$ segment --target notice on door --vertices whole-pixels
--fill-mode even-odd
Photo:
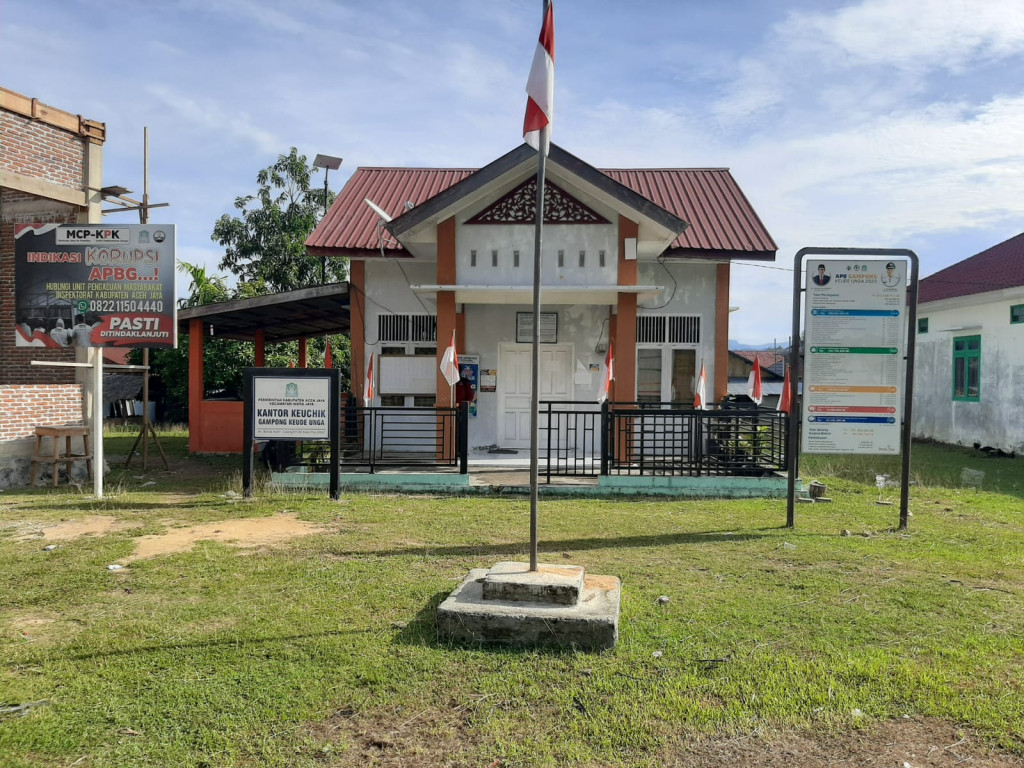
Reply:
[[[852,257],[841,261],[809,261],[806,270],[804,385],[802,403],[802,451],[806,453],[889,454],[900,453],[902,405],[905,388],[907,262]]]

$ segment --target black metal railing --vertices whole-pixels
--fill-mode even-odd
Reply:
[[[786,415],[769,409],[749,408],[725,408],[717,410],[697,410],[676,407],[667,403],[615,403],[603,409],[602,474],[699,476],[706,475],[762,476],[786,470]]]
[[[468,406],[464,403],[457,407],[409,407],[389,406],[348,408],[342,415],[342,466],[351,471],[368,471],[372,473],[381,468],[408,467],[415,470],[424,467],[456,467],[462,475],[468,473]]]
[[[599,474],[601,463],[601,409],[592,401],[540,401],[539,426],[540,435],[538,456],[539,474],[544,474],[549,482],[552,476],[595,476]]]
[[[669,403],[607,402],[600,406],[590,401],[541,401],[539,417],[539,473],[549,484],[552,477],[609,475],[762,476],[787,470],[786,414],[750,406],[728,406],[713,410],[694,410]],[[464,403],[456,408],[432,407],[362,407],[349,402],[341,411],[342,471],[373,473],[380,469],[405,467],[415,471],[427,468],[454,467],[461,473],[468,473],[468,406]],[[306,443],[288,461],[322,470],[328,458],[324,444]]]
[[[462,474],[468,473],[468,408],[465,403],[458,407],[363,407],[349,400],[341,407],[340,422],[341,467],[344,472],[373,472],[388,468],[408,468],[413,471],[422,471],[427,468],[454,467]],[[289,442],[275,441],[274,454],[269,463],[281,471],[288,466],[302,466],[311,471],[329,471],[330,445],[322,441]]]

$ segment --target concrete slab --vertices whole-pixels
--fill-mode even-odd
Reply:
[[[540,646],[586,650],[601,650],[613,648],[616,644],[621,596],[621,581],[615,576],[585,576],[580,600],[574,605],[483,599],[483,585],[489,569],[472,569],[466,578],[438,608],[437,623],[439,637],[455,642],[490,643],[529,647]]]
[[[577,603],[584,584],[584,570],[581,566],[538,564],[538,571],[530,572],[528,563],[506,561],[495,564],[488,572],[482,586],[483,599],[551,603],[563,605],[573,605]]]

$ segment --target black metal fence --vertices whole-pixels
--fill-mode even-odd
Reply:
[[[754,407],[726,406],[716,410],[699,410],[679,408],[669,403],[606,403],[598,407],[590,401],[541,402],[539,455],[540,471],[547,479],[558,476],[637,475],[705,476],[709,475],[762,476],[787,469],[786,415],[773,410]]]
[[[353,472],[363,469],[372,473],[380,468],[395,467],[456,467],[462,475],[468,473],[468,406],[464,403],[457,407],[408,407],[390,406],[350,408],[343,416],[344,424],[342,444],[343,465]]]
[[[709,411],[678,408],[668,403],[604,403],[601,407],[589,401],[542,401],[539,416],[539,473],[550,482],[552,477],[612,475],[739,476],[763,476],[787,470],[787,414],[751,406],[727,407]],[[426,469],[449,466],[464,474],[468,472],[468,406],[464,403],[455,408],[433,407],[362,407],[350,401],[342,410],[342,471],[371,473],[384,468]],[[312,469],[324,469],[327,454],[322,443],[304,443],[286,457],[277,457],[280,464],[303,464]]]
[[[418,470],[453,467],[463,474],[468,473],[468,408],[466,404],[456,407],[362,407],[350,399],[341,409],[341,467],[344,472],[375,472],[381,469],[396,468]],[[289,466],[304,466],[310,471],[326,471],[330,453],[326,443],[305,441],[301,443],[274,441],[265,455],[269,464],[279,471]]]
[[[602,474],[703,476],[714,475],[745,476],[765,476],[787,469],[786,432],[786,414],[754,407],[711,410],[678,409],[668,404],[633,403],[615,403],[603,413],[603,436]]]

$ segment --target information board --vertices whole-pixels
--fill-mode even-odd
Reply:
[[[804,365],[802,408],[801,450],[806,453],[900,454],[902,405],[905,392],[904,358],[906,341],[907,293],[907,263],[902,260],[882,260],[854,256],[841,260],[816,260],[808,261],[805,298]]]
[[[175,225],[48,224],[21,224],[15,226],[15,346],[55,348],[70,347],[176,347]]]
[[[254,375],[253,380],[253,439],[326,440],[330,438],[330,377],[267,376]]]

